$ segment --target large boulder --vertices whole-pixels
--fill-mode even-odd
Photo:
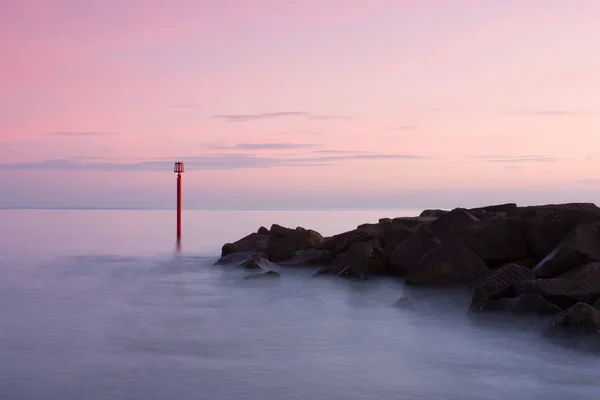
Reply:
[[[270,230],[269,241],[268,246],[265,251],[271,261],[276,262],[284,261],[291,258],[296,251],[322,247],[323,242],[323,237],[317,232],[313,230],[308,230],[300,227],[295,229],[283,228],[275,228],[275,224]]]
[[[588,224],[578,224],[545,258],[541,260],[533,270],[538,278],[551,278],[557,276],[583,264],[600,261],[600,235],[594,227]]]
[[[265,252],[269,244],[269,235],[256,232],[252,233],[233,243],[227,243],[222,246],[221,257],[225,256],[232,253],[241,252]]]
[[[487,262],[508,262],[527,258],[528,252],[526,235],[527,231],[527,222],[516,219],[511,219],[497,216],[492,218],[479,221],[467,227],[460,236],[468,247]]]
[[[504,204],[490,205],[488,206],[478,207],[470,209],[469,211],[474,212],[483,211],[487,213],[505,213],[511,211],[513,211],[517,209],[517,204],[515,203],[506,203]]]
[[[369,241],[376,238],[364,229],[357,228],[353,230],[344,232],[327,238],[322,247],[330,251],[334,256],[340,254],[344,252],[353,244],[357,242],[362,242]]]
[[[488,275],[476,281],[473,287],[472,294],[471,308],[476,309],[482,304],[492,299],[500,297],[513,286],[520,282],[536,279],[534,273],[529,269],[517,264],[508,264],[498,269],[494,270]]]
[[[419,217],[432,217],[436,218],[449,212],[448,210],[434,209],[425,209],[427,210],[423,210],[420,214]]]
[[[408,270],[412,268],[430,251],[442,243],[428,227],[422,226],[404,241],[394,248],[389,255],[388,262],[390,273],[397,276],[406,276]]]
[[[397,224],[403,225],[413,230],[415,230],[422,226],[428,226],[432,223],[438,218],[434,217],[425,217],[422,216],[418,217],[397,217],[392,220],[392,223]]]
[[[439,239],[454,238],[460,234],[468,227],[474,225],[479,220],[468,211],[461,208],[455,208],[449,212],[438,217],[435,221],[430,224],[430,229]]]
[[[558,314],[553,320],[550,327],[550,333],[561,336],[568,335],[593,335],[600,340],[600,310],[585,303],[577,303],[566,310]]]
[[[317,266],[325,266],[330,264],[332,260],[332,255],[328,250],[316,249],[307,249],[309,250],[300,251],[294,254],[290,259],[280,262],[279,261],[279,265],[283,267]]]
[[[517,314],[553,315],[562,312],[561,308],[549,302],[539,295],[529,294],[524,294],[514,298],[502,298],[488,301],[479,306],[479,311],[502,311]]]
[[[353,278],[364,279],[371,275],[383,274],[385,271],[385,265],[382,259],[380,246],[378,240],[374,239],[368,242],[357,242],[352,244],[347,251],[336,256],[330,266],[324,268],[317,272],[317,275],[335,275]]]
[[[265,252],[247,251],[245,252],[237,252],[231,253],[221,257],[218,261],[216,261],[214,265],[233,265],[237,266],[242,265],[252,259],[259,258],[266,258],[268,257]]]
[[[406,283],[413,285],[450,285],[462,283],[471,283],[482,277],[487,275],[490,271],[483,260],[458,240],[452,240],[448,239],[443,241],[436,247],[419,260],[416,266],[408,270]]]
[[[592,305],[600,296],[600,287],[586,282],[575,281],[555,278],[553,279],[539,279],[519,282],[513,286],[514,293],[515,297],[524,294],[536,294],[541,296],[552,303],[564,309],[569,307],[578,302],[584,302]]]
[[[573,269],[572,269],[565,273],[558,276],[558,278],[585,282],[591,284],[600,286],[600,262],[594,262],[592,263],[585,264]]]

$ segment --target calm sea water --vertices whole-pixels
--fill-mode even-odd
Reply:
[[[466,315],[469,292],[411,289],[392,279],[356,282],[324,277],[311,278],[313,270],[284,270],[281,278],[244,280],[245,270],[213,266],[222,245],[272,222],[294,227],[299,225],[316,229],[327,236],[379,218],[415,214],[401,211],[186,211],[182,252],[175,252],[173,211],[58,211],[0,210],[0,399],[221,399],[225,400],[390,399],[600,399],[600,357],[549,343],[541,337],[539,323],[514,319],[473,320]],[[403,295],[411,299],[412,307],[393,307],[395,301]]]

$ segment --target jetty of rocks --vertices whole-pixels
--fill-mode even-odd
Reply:
[[[332,275],[353,279],[367,279],[374,276],[404,277],[407,285],[422,286],[468,286],[473,293],[469,312],[478,313],[502,312],[506,313],[553,316],[546,334],[557,337],[585,337],[600,342],[600,209],[594,203],[574,203],[525,206],[510,203],[469,209],[457,208],[450,210],[426,210],[414,217],[382,218],[376,223],[365,223],[352,230],[326,238],[314,230],[298,227],[293,229],[274,224],[268,229],[264,227],[234,242],[223,245],[221,257],[216,264],[233,264],[246,268],[262,270],[265,276],[278,276],[282,269],[296,267],[315,267],[317,275]]]

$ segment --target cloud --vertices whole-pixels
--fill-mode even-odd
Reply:
[[[231,122],[252,121],[262,119],[270,119],[283,117],[304,116],[308,115],[308,113],[303,111],[282,111],[278,112],[274,112],[257,114],[234,114],[216,115],[212,117],[222,119]]]
[[[511,114],[522,115],[535,116],[558,116],[577,115],[584,114],[588,111],[578,110],[559,110],[537,109],[526,109],[524,110],[517,110],[508,113]]]
[[[418,126],[412,125],[401,125],[403,126],[398,126],[385,128],[383,128],[387,130],[406,131],[412,131],[417,130],[420,128]]]
[[[184,161],[186,165],[186,170],[223,170],[286,167],[294,166],[299,167],[329,166],[339,162],[353,160],[416,160],[424,158],[419,156],[399,154],[358,154],[295,158],[285,157],[267,157],[251,154],[213,154],[204,156],[163,158],[151,160],[143,160],[132,162],[125,162],[118,159],[102,162],[80,158],[46,160],[34,162],[24,162],[0,164],[0,170],[10,171],[25,170],[34,170],[57,171],[65,170],[76,171],[113,171],[128,172],[151,171],[172,171],[174,161]]]
[[[286,135],[303,135],[318,136],[322,136],[323,134],[324,133],[308,130],[298,130],[296,131],[290,131],[280,132],[281,134]]]
[[[242,143],[230,146],[218,145],[205,146],[212,149],[225,150],[229,149],[236,150],[256,150],[279,149],[304,149],[317,147],[322,145],[316,144],[292,143]]]
[[[214,115],[213,118],[222,119],[229,122],[244,122],[265,119],[271,119],[285,117],[303,117],[310,120],[330,120],[351,119],[352,117],[347,116],[324,114],[313,114],[303,111],[280,111],[278,112],[274,112],[254,114],[230,114]]]
[[[369,154],[364,152],[353,150],[343,150],[329,149],[325,149],[323,150],[314,150],[311,152],[316,153],[335,154]]]
[[[173,105],[170,107],[175,108],[184,108],[182,109],[189,108],[198,108],[199,106],[195,104],[183,104],[179,105]]]
[[[561,159],[558,157],[542,155],[471,155],[466,157],[469,158],[474,159],[474,162],[502,163],[534,163],[555,162]]]
[[[51,136],[75,137],[82,137],[103,136],[115,136],[119,134],[111,132],[104,132],[84,131],[60,131],[56,132],[49,132],[45,134]]]

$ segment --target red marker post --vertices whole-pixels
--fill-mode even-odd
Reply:
[[[182,230],[182,223],[181,219],[182,209],[182,177],[181,175],[184,171],[184,166],[183,162],[176,162],[174,168],[174,172],[177,173],[177,240],[178,246],[181,242]]]

